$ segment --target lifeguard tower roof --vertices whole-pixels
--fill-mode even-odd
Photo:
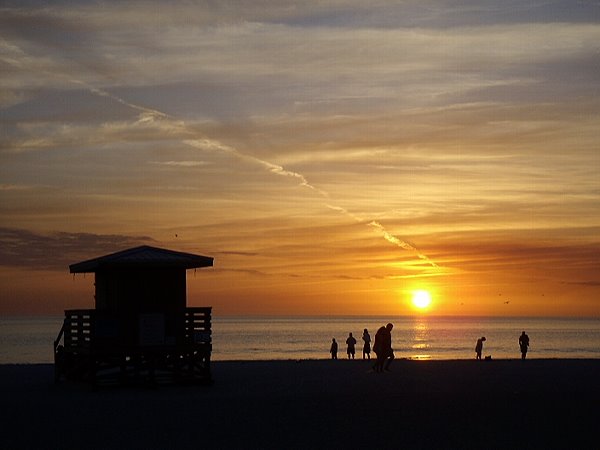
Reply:
[[[129,268],[142,269],[146,268],[161,269],[187,269],[209,267],[213,266],[213,258],[211,257],[181,252],[149,246],[140,246],[100,257],[69,265],[70,273],[93,273],[107,269],[124,269]]]

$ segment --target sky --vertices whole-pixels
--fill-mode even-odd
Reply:
[[[188,272],[188,305],[214,307],[214,314],[375,315],[432,314],[467,315],[600,316],[600,1],[540,0],[273,1],[80,2],[0,1],[0,315],[59,314],[66,308],[93,308],[93,274],[72,276],[67,265],[139,245],[149,245],[215,257],[214,268]],[[427,310],[415,311],[410,300],[414,290],[427,290],[433,300]]]

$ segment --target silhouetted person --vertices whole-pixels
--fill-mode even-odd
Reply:
[[[378,330],[375,335],[373,349],[376,355],[376,361],[373,367],[376,372],[382,372],[384,360],[385,360],[384,355],[383,345],[384,337],[383,337],[386,332],[385,326],[381,326]]]
[[[519,338],[519,343],[521,354],[521,359],[526,359],[526,355],[528,350],[529,344],[529,338],[527,334],[526,334],[524,330]]]
[[[347,347],[347,351],[348,359],[352,358],[353,360],[355,357],[355,347],[357,340],[353,337],[352,333],[349,333],[349,336],[346,341]]]
[[[475,349],[476,355],[476,359],[481,360],[481,356],[483,348],[483,342],[487,340],[486,339],[485,337],[482,337],[477,340],[477,341]]]
[[[366,355],[369,360],[370,360],[371,345],[371,338],[369,334],[367,329],[365,327],[362,337],[363,342],[364,340],[363,351],[363,359],[364,361]]]
[[[384,327],[383,325],[378,331],[375,336],[375,341],[373,349],[377,357],[376,362],[373,368],[377,372],[382,372],[384,369],[388,371],[391,363],[394,359],[394,355],[391,343],[391,331],[393,328],[393,324],[389,323]]]
[[[337,360],[338,345],[334,337],[332,340],[331,348],[330,346],[331,359]]]

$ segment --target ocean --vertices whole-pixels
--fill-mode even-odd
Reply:
[[[346,339],[351,331],[357,341],[357,358],[362,358],[362,335],[364,327],[368,329],[373,340],[378,327],[393,322],[392,340],[396,358],[423,360],[469,359],[475,357],[474,349],[477,338],[486,336],[483,355],[490,355],[495,359],[520,358],[518,339],[523,330],[531,337],[528,358],[600,358],[600,318],[564,318],[417,316],[390,317],[358,316],[347,317],[235,316],[217,316],[213,316],[213,360],[271,360],[328,359],[332,337],[339,343],[338,358],[346,358]],[[62,316],[45,317],[17,317],[0,319],[0,364],[53,363],[52,346],[62,324]]]

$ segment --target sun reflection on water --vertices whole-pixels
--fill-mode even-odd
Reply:
[[[412,334],[410,346],[411,350],[410,359],[421,360],[427,360],[432,358],[428,351],[430,347],[429,326],[427,322],[421,318],[415,319],[412,329]]]

